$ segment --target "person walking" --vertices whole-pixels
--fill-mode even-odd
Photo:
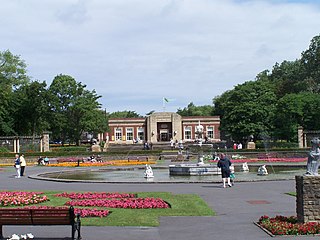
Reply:
[[[20,165],[21,167],[20,176],[24,176],[24,173],[26,165],[26,161],[24,157],[24,154],[21,154],[20,157]]]
[[[217,164],[218,167],[221,168],[222,178],[223,184],[223,188],[226,188],[226,181],[228,185],[230,187],[232,187],[232,185],[230,179],[230,173],[231,175],[230,167],[232,164],[229,158],[223,153],[220,154],[220,159]]]
[[[18,154],[16,154],[15,157],[15,161],[14,166],[16,170],[16,174],[18,174],[14,177],[16,178],[20,178],[20,172],[21,168],[20,163],[20,159]]]

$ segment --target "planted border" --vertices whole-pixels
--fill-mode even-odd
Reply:
[[[268,232],[272,235],[315,235],[320,234],[320,223],[313,222],[303,223],[298,223],[297,218],[298,217],[292,216],[288,217],[277,215],[276,217],[272,218],[268,216],[264,215],[265,216],[261,216],[257,224]]]

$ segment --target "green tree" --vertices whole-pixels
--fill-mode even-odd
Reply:
[[[304,75],[303,77],[306,84],[308,88],[308,91],[315,93],[320,93],[320,35],[319,35],[317,36],[316,36],[312,39],[308,49],[302,53],[302,56],[300,61],[303,68],[302,69]]]
[[[237,86],[232,90],[226,92],[219,97],[216,97],[213,101],[215,105],[215,114],[220,115],[221,119],[221,125],[220,129],[224,135],[235,141],[242,141],[252,134],[256,139],[264,135],[272,135],[276,101],[276,96],[274,91],[274,87],[271,83],[264,81],[250,81]]]
[[[51,118],[51,129],[54,138],[60,139],[64,143],[67,139],[78,144],[80,143],[81,136],[85,131],[98,130],[103,131],[106,126],[98,126],[101,122],[100,118],[102,116],[99,111],[101,105],[97,100],[102,96],[98,96],[94,90],[92,91],[86,90],[86,86],[78,82],[70,76],[61,74],[56,76],[49,88],[50,98]]]
[[[48,114],[49,114],[48,99],[48,93],[45,82],[40,83],[40,82],[35,81],[23,86],[15,92],[15,98],[17,102],[18,108],[16,112],[14,117],[15,121],[15,128],[20,134],[27,135],[40,135],[44,131],[49,129]]]
[[[275,119],[275,123],[276,133],[279,139],[284,139],[290,141],[297,141],[297,130],[298,126],[302,126],[304,129],[311,130],[320,130],[320,123],[318,120],[320,117],[320,101],[319,94],[304,92],[306,93],[290,94],[286,95],[278,101]]]
[[[29,82],[29,78],[26,74],[26,65],[24,61],[19,57],[21,56],[14,55],[8,50],[0,53],[0,108],[0,135],[5,135],[18,134],[14,127],[14,120],[13,116],[17,108],[17,102],[14,96],[14,92],[22,86]]]
[[[298,93],[302,91],[307,91],[308,89],[308,84],[303,80],[303,76],[301,62],[298,60],[294,61],[284,61],[280,64],[276,63],[273,67],[273,69],[268,79],[269,80],[275,84],[277,96],[280,98],[287,94],[292,93]]]
[[[207,105],[199,106],[195,106],[193,102],[190,102],[187,107],[186,107],[182,109],[178,109],[177,112],[179,115],[184,116],[212,116],[214,111],[213,106]]]

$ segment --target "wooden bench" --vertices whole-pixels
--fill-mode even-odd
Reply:
[[[148,161],[148,157],[146,156],[129,156],[128,158],[128,162],[133,161],[140,161],[138,162],[143,161]]]
[[[7,225],[71,225],[72,229],[72,239],[75,239],[75,232],[77,231],[78,234],[77,239],[81,239],[80,230],[81,224],[79,214],[75,215],[73,206],[69,208],[43,209],[36,209],[0,208],[0,238],[3,239],[3,235],[2,226]]]

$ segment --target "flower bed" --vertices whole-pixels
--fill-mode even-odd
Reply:
[[[95,207],[94,209],[88,208],[74,208],[75,214],[80,214],[81,217],[100,217],[100,218],[108,216],[110,213],[110,211],[108,210],[96,209]],[[68,207],[60,207],[42,206],[32,206],[28,207],[21,208],[23,209],[63,209]]]
[[[307,158],[249,158],[247,159],[231,159],[232,163],[242,163],[246,162],[250,163],[259,162],[307,162]],[[208,162],[216,162],[218,161],[211,160]]]
[[[37,204],[42,202],[49,201],[49,199],[44,195],[40,195],[44,193],[40,192],[0,192],[0,207],[3,206],[21,206],[26,205]]]
[[[320,223],[308,222],[310,223],[299,223],[297,222],[297,218],[295,216],[287,217],[281,216],[277,216],[273,218],[271,218],[267,216],[263,216],[259,218],[258,224],[259,226],[265,229],[269,232],[274,235],[301,235],[320,234]]]
[[[155,208],[169,208],[169,204],[163,200],[159,198],[137,198],[135,194],[123,193],[115,193],[97,192],[73,193],[69,193],[64,192],[64,193],[54,195],[60,197],[64,197],[74,199],[66,202],[65,205],[74,206],[79,206],[86,207],[84,206],[97,207],[122,208],[140,209]]]
[[[118,199],[102,199],[88,200],[90,199],[82,200],[76,200],[68,201],[64,204],[66,205],[75,206],[95,206],[99,207],[120,208],[140,209],[153,208],[169,208],[169,206],[166,202],[159,198],[122,198]]]
[[[128,160],[115,160],[117,161],[99,162],[79,162],[79,167],[83,167],[102,166],[121,166],[140,165],[151,164],[155,164],[155,161],[132,161],[128,162]],[[78,165],[78,163],[73,161],[71,162],[54,163],[50,163],[49,165],[46,166],[57,167],[77,167]]]
[[[73,192],[69,193],[65,192],[60,194],[55,194],[55,196],[59,197],[63,197],[73,199],[94,199],[113,198],[135,198],[136,196],[136,194],[123,193],[116,193],[98,192],[91,192],[79,193]]]

